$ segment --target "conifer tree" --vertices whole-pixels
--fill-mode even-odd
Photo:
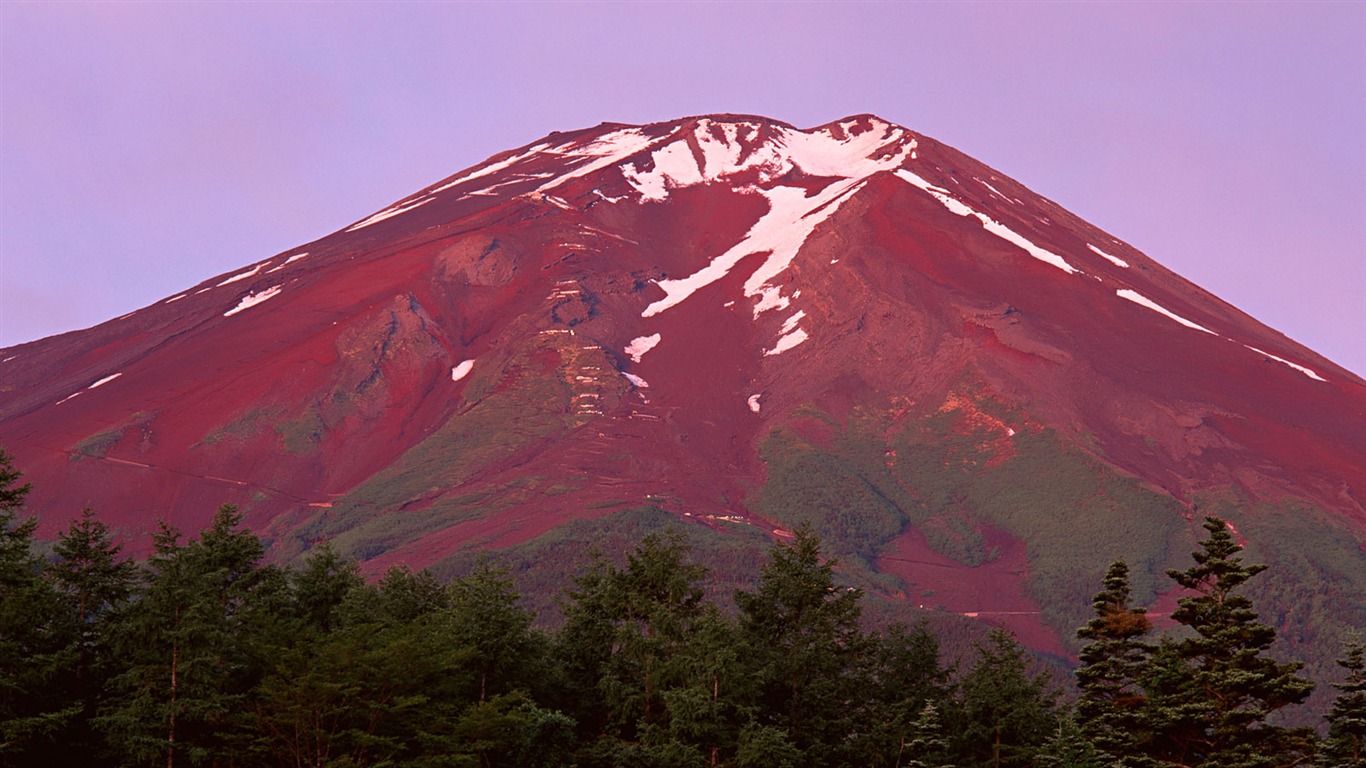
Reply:
[[[145,585],[140,598],[116,627],[115,650],[124,661],[124,669],[111,681],[112,695],[97,722],[126,762],[164,761],[168,767],[224,759],[237,749],[247,696],[258,675],[252,646],[261,612],[273,606],[271,592],[283,585],[275,572],[258,566],[264,549],[256,536],[239,528],[242,516],[230,505],[222,507],[198,540],[182,546],[179,532],[165,524],[154,537],[154,552],[146,565]]]
[[[1166,572],[1181,587],[1197,594],[1181,598],[1171,618],[1193,630],[1190,636],[1158,646],[1145,676],[1150,699],[1147,715],[1154,732],[1151,754],[1171,765],[1199,765],[1205,768],[1278,768],[1302,763],[1313,737],[1306,729],[1289,729],[1268,724],[1268,714],[1304,700],[1312,690],[1313,683],[1298,675],[1302,663],[1280,663],[1265,655],[1275,638],[1275,630],[1259,621],[1251,601],[1238,590],[1267,567],[1263,565],[1246,565],[1238,555],[1241,550],[1223,520],[1209,516],[1204,524],[1208,536],[1193,555],[1195,566]]]
[[[956,733],[957,747],[969,768],[1028,768],[1040,747],[1057,728],[1056,704],[1058,693],[1044,674],[1029,674],[1025,651],[1009,632],[995,628],[989,635],[987,642],[977,646],[978,659],[961,681],[963,721]]]
[[[1088,642],[1079,655],[1080,665],[1075,674],[1080,693],[1076,708],[1076,719],[1081,731],[1111,766],[1151,766],[1150,760],[1135,752],[1135,747],[1144,740],[1143,725],[1144,694],[1139,682],[1151,648],[1140,639],[1151,629],[1145,609],[1130,607],[1130,589],[1127,564],[1117,560],[1109,568],[1103,582],[1104,589],[1094,597],[1095,617],[1076,632],[1079,638]]]
[[[1328,738],[1322,743],[1320,765],[1330,768],[1366,768],[1366,647],[1360,635],[1354,634],[1348,639],[1343,657],[1336,663],[1346,671],[1346,680],[1330,684],[1339,691],[1326,717],[1328,724]]]
[[[761,718],[759,725],[776,727],[784,731],[790,744],[804,754],[804,765],[837,764],[846,758],[851,735],[867,724],[858,723],[856,702],[867,692],[857,676],[865,641],[859,627],[861,594],[857,589],[837,587],[834,580],[834,561],[822,561],[819,538],[804,525],[791,542],[774,546],[754,592],[736,591],[735,599],[740,611],[740,636],[749,653],[750,675],[758,684],[755,701]]]
[[[81,709],[81,703],[72,698],[63,678],[72,670],[75,624],[68,607],[42,574],[42,561],[33,553],[33,535],[38,523],[34,518],[19,520],[19,512],[32,486],[18,483],[22,475],[14,469],[10,455],[0,448],[0,765],[51,765],[63,748],[59,740]]]
[[[122,545],[113,541],[106,525],[95,518],[93,511],[87,507],[66,531],[60,532],[53,548],[53,558],[46,568],[46,575],[68,604],[76,622],[70,676],[66,681],[75,699],[81,703],[82,711],[63,738],[65,748],[89,755],[101,750],[102,740],[94,733],[90,721],[95,715],[104,686],[114,667],[109,647],[109,631],[132,594],[137,573],[136,565],[120,556]]]

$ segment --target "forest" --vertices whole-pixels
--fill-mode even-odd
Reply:
[[[0,450],[0,766],[496,766],[853,768],[1284,768],[1366,768],[1366,649],[1356,636],[1342,648],[1338,679],[1321,681],[1337,691],[1319,729],[1279,725],[1278,714],[1303,702],[1314,686],[1299,666],[1268,655],[1276,636],[1241,590],[1266,567],[1245,562],[1224,521],[1211,516],[1188,568],[1167,573],[1185,593],[1172,617],[1177,629],[1156,634],[1144,609],[1130,604],[1129,568],[1119,560],[1098,576],[1091,619],[1076,631],[1083,643],[1073,681],[1054,679],[1009,633],[993,629],[966,660],[949,662],[927,626],[870,626],[862,614],[862,591],[841,584],[818,536],[807,526],[771,546],[757,581],[723,604],[706,596],[708,574],[676,531],[646,535],[619,565],[601,554],[591,556],[560,596],[562,623],[540,626],[497,559],[483,559],[467,574],[442,584],[432,573],[396,567],[370,582],[355,563],[324,544],[294,568],[266,563],[263,543],[228,505],[195,537],[162,524],[146,561],[131,561],[89,509],[44,549],[33,539],[37,521],[21,516],[27,485]]]

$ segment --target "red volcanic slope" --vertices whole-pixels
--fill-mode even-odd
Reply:
[[[1236,486],[1254,498],[1300,497],[1366,529],[1366,383],[994,170],[932,139],[864,114],[805,131],[766,118],[724,115],[642,126],[608,125],[550,136],[452,176],[343,229],[94,328],[0,350],[0,438],[35,487],[29,504],[49,536],[88,504],[129,535],[148,531],[157,517],[196,531],[220,503],[235,502],[269,539],[304,541],[381,521],[394,537],[368,556],[373,567],[400,560],[420,567],[464,546],[505,546],[569,521],[648,501],[680,513],[730,516],[763,526],[743,504],[766,476],[757,446],[808,403],[836,416],[874,401],[943,402],[968,370],[992,392],[1109,464],[1181,499],[1200,489]]]

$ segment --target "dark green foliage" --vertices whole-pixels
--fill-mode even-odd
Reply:
[[[1009,633],[996,629],[990,634],[988,642],[978,647],[978,659],[962,680],[962,719],[955,731],[954,739],[966,768],[1028,768],[1044,742],[1057,727],[1056,703],[1059,693],[1045,676],[1030,674],[1024,650]]]
[[[4,453],[0,455],[0,765],[420,766],[643,767],[789,766],[793,768],[1155,768],[1276,768],[1310,764],[1314,736],[1269,719],[1309,693],[1298,667],[1266,656],[1276,634],[1259,621],[1245,588],[1265,567],[1244,565],[1223,521],[1210,518],[1193,566],[1170,574],[1188,592],[1174,616],[1184,631],[1148,646],[1146,613],[1131,606],[1130,574],[1123,562],[1112,563],[1084,628],[1076,715],[1058,711],[1058,692],[1008,633],[992,630],[960,675],[945,667],[930,624],[864,629],[862,591],[842,585],[811,526],[770,549],[753,588],[735,591],[733,615],[708,598],[708,571],[691,559],[694,541],[716,546],[705,528],[662,529],[663,513],[630,509],[618,517],[647,532],[620,560],[593,558],[563,600],[564,625],[549,637],[536,628],[505,561],[476,560],[445,586],[431,572],[394,567],[370,585],[353,562],[322,546],[294,570],[262,566],[262,544],[230,506],[219,510],[211,526],[187,543],[167,526],[154,538],[155,552],[135,575],[100,522],[87,511],[57,541],[48,562],[34,555],[33,522],[15,520],[24,492]],[[1347,645],[1318,765],[1361,767],[1366,652],[1355,639]],[[595,524],[586,523],[571,536],[547,538],[507,559],[517,567],[547,552],[568,558]],[[755,540],[736,536],[732,555],[754,569]],[[847,446],[852,467],[876,462]]]
[[[1110,566],[1104,580],[1104,589],[1093,598],[1095,616],[1076,635],[1087,643],[1079,655],[1080,665],[1075,674],[1080,693],[1076,708],[1076,717],[1080,730],[1110,766],[1139,766],[1148,764],[1142,756],[1135,754],[1135,745],[1144,740],[1143,715],[1146,697],[1139,684],[1151,647],[1140,639],[1151,629],[1144,609],[1131,607],[1127,564],[1117,561]]]
[[[223,506],[198,540],[182,545],[179,532],[164,526],[154,539],[155,552],[146,565],[142,594],[113,629],[112,646],[123,668],[110,682],[110,692],[96,721],[124,762],[131,764],[158,761],[195,765],[240,752],[243,747],[243,715],[248,697],[260,674],[253,643],[284,585],[279,572],[259,566],[263,551],[259,538],[240,528],[241,517],[232,506]]]
[[[31,486],[19,484],[21,474],[13,468],[10,456],[0,449],[0,763],[15,765],[51,765],[62,750],[61,736],[83,709],[80,701],[65,683],[75,666],[75,645],[78,629],[75,618],[54,587],[42,577],[42,561],[32,552],[36,519],[19,520],[18,513]]]
[[[1311,737],[1306,731],[1273,726],[1266,720],[1272,712],[1306,699],[1314,685],[1297,674],[1303,664],[1278,662],[1265,655],[1275,638],[1274,629],[1259,622],[1251,601],[1240,591],[1247,581],[1265,570],[1265,565],[1245,565],[1225,521],[1210,516],[1203,524],[1208,536],[1192,556],[1196,563],[1184,571],[1172,570],[1167,573],[1181,587],[1196,594],[1181,598],[1171,618],[1193,631],[1188,636],[1159,645],[1145,683],[1152,700],[1149,710],[1155,757],[1180,764],[1194,763],[1211,768],[1269,768],[1293,764],[1302,758]]]
[[[1124,763],[1115,761],[1114,757],[1105,755],[1086,737],[1081,728],[1071,716],[1059,717],[1057,730],[1034,757],[1034,768],[1110,768]]]
[[[840,758],[841,740],[852,730],[850,702],[857,696],[855,673],[863,641],[860,626],[859,590],[837,587],[833,575],[835,562],[822,560],[819,539],[806,527],[798,529],[792,542],[774,547],[754,592],[738,592],[734,598],[740,610],[740,640],[749,657],[746,661],[756,686],[756,703],[766,715],[759,722],[783,729],[792,743],[806,754],[805,765],[827,764]]]
[[[1352,635],[1347,642],[1343,657],[1337,662],[1345,672],[1345,680],[1330,684],[1339,692],[1326,717],[1328,724],[1328,736],[1321,748],[1321,765],[1339,768],[1366,768],[1366,646],[1359,635]]]

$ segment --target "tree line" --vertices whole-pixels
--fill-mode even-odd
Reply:
[[[1244,564],[1224,522],[1211,517],[1190,569],[1168,573],[1186,592],[1172,618],[1183,629],[1154,639],[1144,609],[1131,606],[1126,565],[1111,565],[1085,628],[1074,696],[1067,696],[1006,631],[992,631],[960,665],[947,664],[926,627],[863,627],[860,590],[842,586],[809,529],[773,546],[754,587],[736,592],[732,611],[704,598],[705,567],[690,560],[680,535],[647,535],[620,565],[595,556],[562,595],[563,625],[539,630],[504,570],[490,559],[445,586],[427,572],[394,567],[373,583],[361,577],[357,564],[323,545],[297,569],[265,564],[262,543],[227,505],[195,539],[162,524],[144,563],[130,562],[102,523],[87,510],[41,555],[34,544],[35,521],[19,518],[27,487],[0,450],[0,766],[514,766],[1024,768],[1366,766],[1366,662],[1359,639],[1348,643],[1325,735],[1274,724],[1274,712],[1303,701],[1313,687],[1296,664],[1277,662],[1265,654],[1275,637],[1238,589],[1264,567]]]

